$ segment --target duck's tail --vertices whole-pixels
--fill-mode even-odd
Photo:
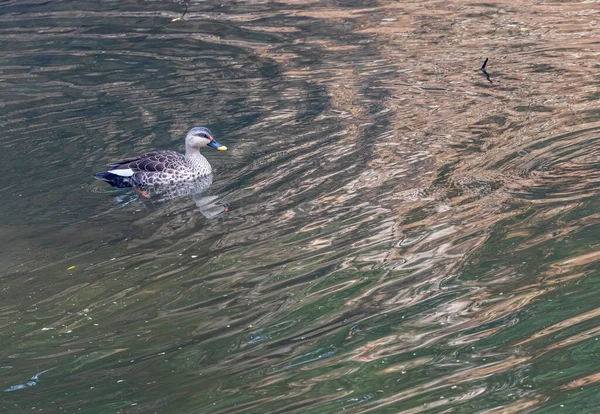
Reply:
[[[131,184],[130,177],[125,177],[121,176],[108,172],[99,172],[94,174],[94,178],[104,181],[113,186],[119,188],[123,188],[132,187],[133,185]]]

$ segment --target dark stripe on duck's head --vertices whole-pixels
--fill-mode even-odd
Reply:
[[[210,139],[213,135],[209,129],[205,127],[194,127],[188,131],[187,136],[191,135],[205,138]]]
[[[215,148],[219,150],[225,150],[228,148],[223,145],[217,142],[214,138],[211,132],[208,128],[204,127],[194,127],[187,132],[186,139],[186,146],[199,149],[204,146],[209,146]]]

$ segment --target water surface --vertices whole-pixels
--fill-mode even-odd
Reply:
[[[0,261],[0,405],[3,412],[351,413],[596,412],[599,388],[598,340],[599,176],[598,8],[594,3],[520,2],[382,2],[263,2],[7,1],[0,4],[0,163],[3,167]],[[207,194],[216,205],[229,204],[229,212],[208,218],[193,197],[148,200],[130,191],[112,189],[92,178],[108,161],[155,149],[182,149],[186,130],[195,125],[208,126],[229,152],[204,151],[216,171]],[[491,82],[478,70],[487,56]]]

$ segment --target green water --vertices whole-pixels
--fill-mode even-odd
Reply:
[[[0,4],[0,163],[3,167],[0,194],[0,408],[1,412],[166,413],[525,413],[599,412],[600,400],[598,277],[600,221],[598,34],[595,16],[600,10],[591,3],[471,3],[457,2],[265,2],[7,1]],[[211,218],[194,196],[146,199],[129,190],[113,189],[91,177],[109,161],[157,149],[183,150],[183,137],[191,126],[208,126],[228,151],[203,150],[216,172],[207,193],[213,206],[229,205],[229,212]],[[487,56],[491,83],[478,71]]]

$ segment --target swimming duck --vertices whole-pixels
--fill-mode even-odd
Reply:
[[[186,139],[186,146],[185,155],[172,150],[165,150],[150,152],[140,156],[127,158],[108,164],[111,169],[107,171],[99,172],[93,176],[97,179],[102,180],[118,188],[148,186],[162,186],[192,181],[211,174],[213,169],[205,157],[200,152],[200,148],[209,146],[222,151],[227,150],[227,147],[217,142],[208,128],[202,127],[194,127],[187,132]]]

